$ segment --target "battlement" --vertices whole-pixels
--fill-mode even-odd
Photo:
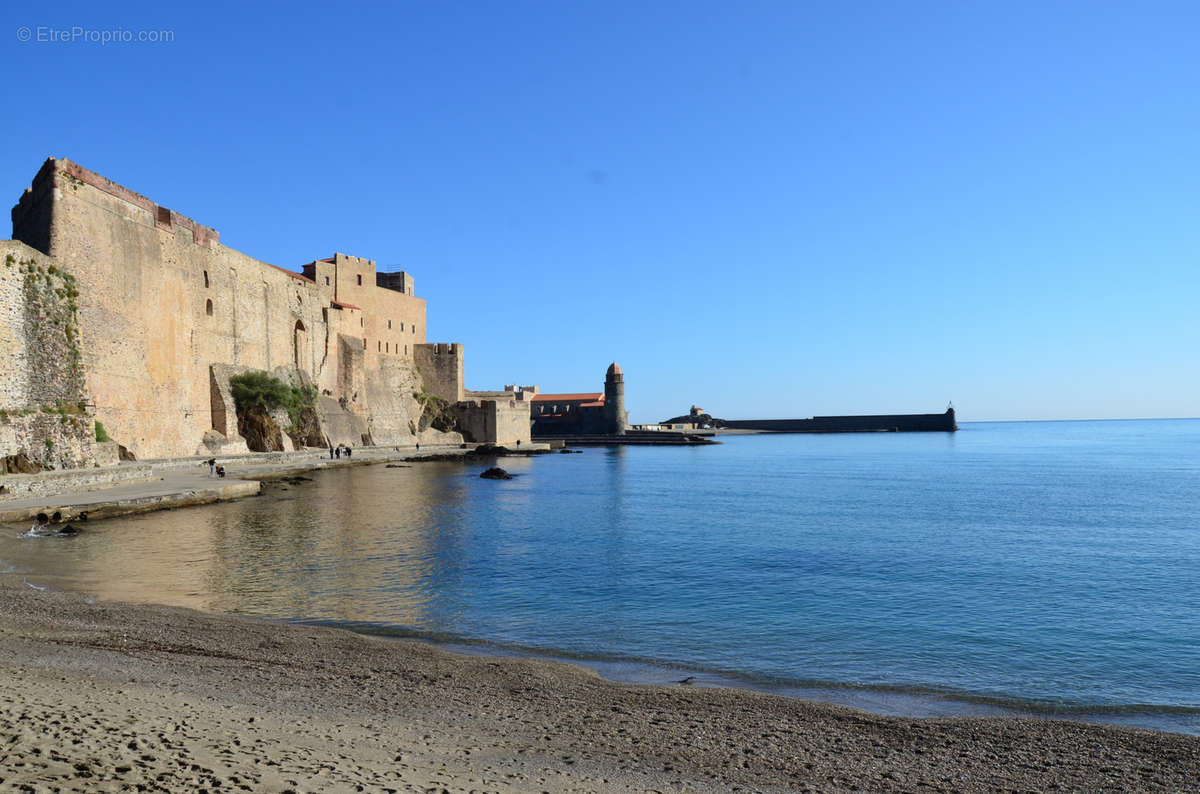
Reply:
[[[428,356],[460,356],[462,352],[462,345],[459,343],[429,343],[415,346],[419,349],[422,349]]]
[[[24,191],[12,213],[14,235],[22,239],[31,238],[43,244],[29,242],[39,248],[48,247],[48,236],[35,229],[38,219],[49,213],[39,213],[39,205],[52,190],[76,190],[83,185],[87,185],[149,213],[157,227],[168,232],[180,227],[191,231],[194,244],[208,249],[219,243],[220,235],[216,229],[202,225],[190,218],[160,205],[150,199],[119,184],[68,159],[48,158],[33,179],[32,186]]]

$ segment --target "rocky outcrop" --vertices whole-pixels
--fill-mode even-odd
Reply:
[[[283,435],[276,421],[267,412],[253,408],[246,411],[238,413],[238,430],[251,451],[264,452],[284,451]]]
[[[23,452],[13,455],[9,455],[0,460],[0,474],[34,474],[43,470],[42,465],[33,460]]]

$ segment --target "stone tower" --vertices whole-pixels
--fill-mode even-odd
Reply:
[[[609,435],[624,435],[628,427],[628,415],[625,409],[623,373],[619,365],[615,362],[610,365],[606,373],[605,386],[605,410]]]

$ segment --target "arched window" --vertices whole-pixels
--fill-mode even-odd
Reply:
[[[210,288],[210,281],[208,271],[204,269],[203,276],[204,284],[205,288]]]
[[[213,316],[214,310],[213,306],[213,302],[210,298],[206,300],[205,311],[207,316]]]

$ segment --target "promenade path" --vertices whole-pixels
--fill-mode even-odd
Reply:
[[[215,456],[218,463],[226,468],[226,478],[210,477],[205,456],[124,463],[119,466],[136,466],[147,470],[144,478],[107,486],[73,485],[66,479],[55,492],[0,500],[0,523],[24,522],[32,519],[39,513],[61,512],[63,521],[74,520],[83,512],[91,519],[241,498],[258,494],[261,489],[260,480],[292,475],[320,469],[366,465],[402,460],[416,456],[443,455],[469,451],[457,445],[423,445],[418,451],[414,445],[354,448],[352,457],[330,459],[327,450],[308,449],[304,451],[226,456]]]

